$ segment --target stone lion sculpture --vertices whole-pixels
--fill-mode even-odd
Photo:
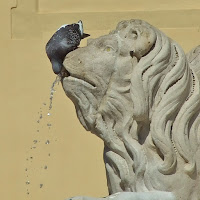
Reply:
[[[108,199],[127,200],[200,200],[200,194],[200,89],[199,85],[200,53],[200,47],[191,51],[187,57],[179,45],[156,28],[141,20],[121,21],[113,32],[107,35],[94,39],[89,39],[87,47],[79,48],[68,54],[65,59],[62,75],[62,83],[65,93],[73,102],[76,108],[78,118],[85,129],[92,132],[104,141],[104,159],[107,176],[107,182],[110,196],[104,198]],[[75,197],[72,199],[99,199],[103,198]]]

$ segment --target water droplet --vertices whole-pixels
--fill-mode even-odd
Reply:
[[[33,159],[33,157],[30,157],[30,159]]]
[[[27,196],[28,195],[31,193],[27,192]]]
[[[51,155],[49,152],[48,156],[50,157]]]
[[[26,171],[28,171],[27,167],[25,170]]]
[[[38,141],[37,140],[33,140],[33,142],[35,145]]]
[[[49,144],[50,142],[48,139],[45,143],[45,144]]]
[[[30,183],[30,181],[26,181],[26,185],[29,185]]]
[[[41,113],[40,115],[40,119],[44,118],[43,117]]]
[[[47,126],[50,127],[53,125],[49,123],[48,122]]]
[[[39,130],[36,131],[39,132]]]
[[[44,106],[46,106],[46,103],[43,103]]]
[[[40,123],[40,120],[37,120],[37,123]]]
[[[47,166],[44,166],[44,169],[47,169]]]
[[[40,184],[40,188],[44,187],[43,186],[43,184]]]

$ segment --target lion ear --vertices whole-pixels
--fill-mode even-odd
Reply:
[[[127,35],[128,38],[134,40],[136,40],[138,37],[138,32],[134,29],[130,29]]]

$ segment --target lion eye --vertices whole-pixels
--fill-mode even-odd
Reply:
[[[108,45],[105,49],[105,51],[109,52],[113,50],[113,48],[109,46]]]
[[[112,48],[108,47],[106,49],[107,52],[111,51],[111,49]]]

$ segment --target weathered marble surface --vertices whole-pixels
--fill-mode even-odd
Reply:
[[[184,52],[179,45],[156,28],[141,20],[120,21],[115,30],[109,34],[96,39],[89,39],[86,47],[80,48],[68,54],[64,62],[66,70],[62,78],[63,88],[66,94],[75,104],[78,118],[85,129],[95,134],[105,142],[104,156],[108,186],[110,195],[105,199],[128,200],[200,200],[200,119],[199,115],[200,109],[200,89],[199,84],[200,70],[200,46],[193,50],[186,56]],[[74,199],[96,200],[98,198],[82,197],[74,197]]]

